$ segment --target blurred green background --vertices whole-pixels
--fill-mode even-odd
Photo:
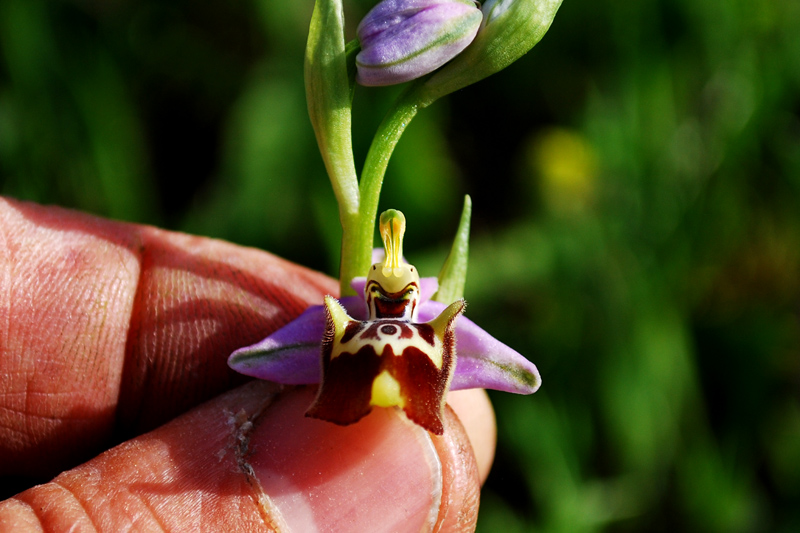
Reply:
[[[408,129],[389,167],[382,203],[405,211],[409,221],[405,255],[431,276],[437,273],[455,229],[464,193],[474,197],[473,235],[467,295],[470,318],[538,363],[545,386],[531,398],[493,393],[500,428],[496,464],[484,491],[478,531],[709,531],[800,531],[800,3],[780,0],[566,0],[545,40],[515,65],[426,109]],[[312,0],[149,1],[145,0],[3,0],[0,6],[0,184],[2,194],[225,239],[262,248],[336,275],[339,233],[336,208],[305,111],[301,63]],[[357,89],[355,108],[355,157],[362,162],[373,132],[397,89]],[[346,14],[353,27],[373,1],[348,1]]]

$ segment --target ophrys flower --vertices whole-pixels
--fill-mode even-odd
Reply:
[[[399,406],[414,421],[434,433],[441,433],[441,413],[448,389],[487,388],[530,395],[540,387],[541,380],[535,365],[463,316],[464,302],[459,300],[448,305],[430,299],[439,287],[435,278],[419,278],[415,268],[402,259],[402,235],[405,223],[401,213],[393,211],[381,215],[381,231],[386,250],[385,259],[372,265],[368,277],[354,279],[352,286],[361,295],[337,300],[328,296],[324,305],[311,307],[294,321],[257,344],[234,352],[229,359],[229,366],[243,374],[288,384],[321,383],[318,396],[307,414],[342,424],[353,423],[368,413],[373,406]]]

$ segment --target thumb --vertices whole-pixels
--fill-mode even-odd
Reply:
[[[448,409],[443,437],[433,436],[405,419],[398,410],[378,408],[356,425],[342,427],[302,416],[315,394],[312,388],[285,389],[265,382],[253,382],[218,397],[158,429],[120,445],[45,484],[30,489],[0,504],[0,530],[67,530],[81,524],[104,532],[134,528],[142,530],[253,531],[473,531],[478,511],[479,475],[469,440],[457,417]]]

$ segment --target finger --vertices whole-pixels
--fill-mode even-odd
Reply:
[[[125,443],[42,486],[35,487],[0,505],[0,527],[31,525],[49,530],[64,530],[84,526],[112,532],[133,527],[140,530],[247,531],[425,531],[473,531],[477,514],[479,486],[477,468],[463,428],[449,409],[443,437],[433,436],[405,419],[399,410],[378,408],[357,424],[343,427],[302,416],[314,397],[311,389],[303,388],[277,394],[277,386],[258,381],[231,391],[152,432]]]
[[[470,389],[466,390],[448,392],[447,402],[458,417],[465,429],[475,454],[481,483],[485,482],[491,468],[494,458],[497,438],[495,416],[494,411],[485,390],[481,389]]]
[[[334,280],[259,251],[208,239],[167,232],[152,228],[112,222],[67,210],[0,199],[0,475],[19,474],[48,476],[88,458],[113,442],[156,426],[241,381],[226,367],[226,358],[232,350],[257,341],[336,289]]]

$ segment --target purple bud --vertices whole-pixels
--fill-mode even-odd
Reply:
[[[358,83],[368,86],[379,86],[396,84],[408,81],[432,72],[463,51],[475,38],[483,16],[481,11],[473,0],[384,0],[374,7],[359,24],[357,31],[362,50],[356,57]]]

